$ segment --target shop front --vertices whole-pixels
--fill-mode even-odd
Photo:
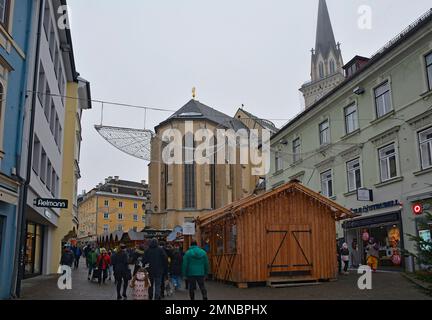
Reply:
[[[417,232],[417,235],[423,240],[430,243],[432,239],[432,221],[429,220],[426,215],[427,213],[432,214],[432,198],[427,198],[422,200],[417,200],[412,203],[412,209],[415,219],[414,219]],[[432,269],[432,266],[428,265],[424,265],[420,264],[419,267],[421,269]]]
[[[42,274],[43,249],[44,245],[44,226],[33,222],[27,222],[26,227],[26,232],[25,255],[25,268],[24,277],[27,278],[36,276]]]
[[[401,211],[393,212],[358,218],[345,222],[343,225],[346,241],[350,248],[352,265],[357,266],[366,264],[367,255],[366,248],[370,239],[374,239],[379,246],[379,269],[402,270],[404,267],[404,261],[402,252],[404,248],[403,239],[403,230],[401,218]]]

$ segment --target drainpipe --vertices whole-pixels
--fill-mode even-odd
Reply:
[[[21,294],[21,283],[24,276],[25,259],[26,225],[26,207],[29,184],[30,184],[31,175],[34,131],[35,119],[37,88],[38,90],[38,80],[40,60],[40,44],[42,28],[42,20],[45,4],[45,0],[40,0],[39,5],[39,11],[37,31],[36,42],[35,61],[35,65],[33,79],[33,88],[30,115],[30,123],[28,140],[28,144],[26,168],[26,176],[22,185],[19,199],[18,214],[18,220],[17,229],[18,233],[17,238],[17,252],[16,257],[17,275],[15,295],[19,298]]]

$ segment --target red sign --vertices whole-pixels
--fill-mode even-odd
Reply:
[[[412,208],[413,209],[413,213],[416,215],[419,215],[423,213],[423,208],[422,204],[414,204]]]

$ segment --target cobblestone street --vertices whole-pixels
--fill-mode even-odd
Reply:
[[[255,300],[259,299],[268,300],[316,300],[325,299],[338,300],[373,299],[396,300],[402,299],[417,300],[431,300],[432,298],[426,294],[421,289],[398,273],[378,273],[373,275],[373,290],[359,290],[357,286],[357,275],[352,272],[350,276],[343,276],[337,281],[310,286],[280,288],[258,287],[243,289],[239,289],[234,286],[211,281],[207,282],[210,300]],[[72,290],[58,290],[57,285],[57,276],[32,278],[24,281],[22,299],[27,300],[116,300],[115,283],[107,281],[104,286],[88,282],[85,265],[81,264],[80,269],[73,272],[73,279]],[[188,300],[187,291],[183,289],[177,292],[174,296],[167,298],[167,300]],[[197,299],[201,297],[197,291]],[[131,297],[130,287],[128,296]]]

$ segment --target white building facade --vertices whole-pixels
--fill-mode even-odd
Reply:
[[[33,203],[36,198],[58,199],[61,195],[63,160],[63,144],[65,113],[65,98],[67,82],[76,81],[77,77],[73,55],[70,31],[60,27],[59,20],[64,12],[58,10],[66,2],[58,0],[47,0],[43,2],[45,7],[42,19],[43,23],[41,35],[37,36],[39,16],[38,8],[41,0],[35,0],[35,15],[31,45],[31,60],[27,90],[26,111],[23,135],[22,158],[26,159],[29,148],[29,144],[33,144],[32,167],[30,183],[28,192],[26,212],[27,224],[26,232],[27,238],[25,251],[25,276],[27,277],[44,274],[56,273],[50,266],[51,255],[53,243],[53,236],[59,223],[60,209],[37,208]],[[33,141],[29,141],[29,135],[35,72],[38,73],[36,87],[37,94],[36,98]],[[26,172],[26,161],[22,161],[21,172]]]
[[[415,248],[408,234],[430,237],[430,230],[421,230],[416,220],[424,214],[414,214],[413,206],[417,205],[426,210],[432,205],[432,11],[429,11],[402,33],[395,38],[369,60],[361,57],[361,61],[351,60],[350,65],[359,67],[350,70],[343,81],[328,92],[324,92],[319,99],[291,121],[271,138],[272,160],[271,171],[267,178],[267,188],[272,189],[293,179],[299,180],[305,185],[349,208],[356,214],[355,218],[336,225],[338,236],[347,242],[359,263],[365,263],[364,246],[368,238],[373,237],[380,243],[380,268],[413,270],[415,266],[413,259],[404,255],[404,249],[414,252]],[[352,250],[353,241],[358,244],[358,251]]]

